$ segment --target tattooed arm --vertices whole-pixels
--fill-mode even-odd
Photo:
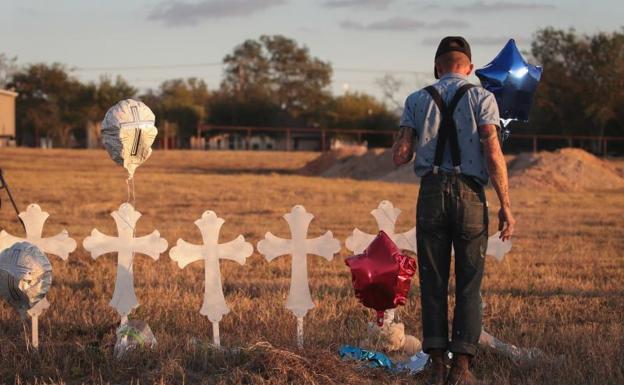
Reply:
[[[396,141],[393,146],[393,160],[396,166],[400,166],[409,162],[410,162],[413,156],[413,136],[412,129],[405,127],[401,127],[399,131],[398,137]]]
[[[499,219],[499,231],[501,231],[501,239],[506,240],[510,239],[514,232],[515,222],[510,206],[508,178],[506,164],[498,138],[496,125],[488,124],[479,127],[479,133],[487,166],[490,176],[490,180],[498,196],[500,202]]]

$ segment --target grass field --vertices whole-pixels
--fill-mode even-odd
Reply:
[[[137,352],[121,362],[112,358],[118,315],[109,305],[114,285],[116,258],[110,254],[93,261],[82,247],[82,241],[94,227],[109,235],[116,232],[110,213],[126,200],[125,172],[102,151],[0,149],[0,164],[21,210],[34,201],[51,214],[43,235],[53,235],[65,227],[80,245],[65,264],[53,256],[54,281],[48,297],[52,307],[41,317],[41,353],[26,353],[23,328],[16,313],[3,302],[0,306],[0,384],[421,384],[423,379],[371,370],[338,359],[337,350],[342,343],[356,344],[365,335],[366,323],[373,314],[355,300],[344,258],[349,255],[345,248],[331,263],[319,257],[309,257],[311,291],[318,306],[306,316],[306,347],[301,351],[295,347],[295,318],[283,308],[291,276],[289,258],[283,257],[269,264],[256,252],[243,267],[228,261],[221,263],[226,298],[232,310],[221,322],[222,345],[238,349],[217,352],[208,347],[212,337],[210,322],[198,313],[203,299],[203,264],[195,263],[182,270],[164,254],[156,262],[145,256],[135,258],[135,287],[141,305],[131,317],[148,321],[159,343],[154,351]],[[624,385],[624,263],[624,191],[596,191],[581,193],[544,193],[533,190],[514,190],[511,197],[519,225],[512,253],[500,264],[489,258],[482,291],[485,303],[484,326],[496,337],[519,346],[540,348],[551,358],[529,369],[517,369],[510,361],[491,352],[481,350],[476,361],[476,373],[489,384]],[[295,204],[302,204],[316,216],[309,233],[314,237],[329,229],[343,242],[355,226],[373,233],[376,224],[369,211],[385,198],[403,210],[396,228],[402,230],[414,225],[417,186],[296,176],[294,171],[316,155],[311,153],[157,152],[136,174],[136,207],[143,215],[138,223],[137,236],[158,229],[172,247],[179,237],[199,244],[201,237],[193,223],[208,208],[226,220],[220,240],[226,241],[241,233],[255,245],[269,229],[278,236],[289,236],[283,216]],[[398,312],[408,331],[420,337],[419,288],[415,279],[409,303]],[[0,223],[8,232],[22,234],[4,194]],[[498,206],[492,191],[488,191],[492,224]]]

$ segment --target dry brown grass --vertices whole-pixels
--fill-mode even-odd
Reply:
[[[269,264],[256,252],[243,267],[231,262],[222,262],[224,290],[233,311],[221,323],[222,343],[240,350],[216,352],[208,347],[212,332],[208,320],[199,314],[203,293],[203,266],[198,262],[181,271],[165,254],[156,262],[144,256],[137,257],[135,268],[137,294],[141,305],[133,316],[148,321],[159,342],[156,351],[139,352],[121,363],[111,359],[117,315],[107,304],[112,296],[116,259],[107,255],[93,262],[80,245],[65,264],[53,256],[54,282],[48,297],[53,307],[41,317],[42,349],[39,354],[26,353],[22,329],[15,312],[5,304],[0,305],[0,384],[28,383],[51,384],[196,384],[420,384],[422,379],[362,369],[337,357],[337,348],[344,343],[358,343],[372,314],[357,303],[352,293],[348,269],[344,265],[345,250],[332,262],[310,257],[310,277],[313,295],[319,306],[306,317],[306,349],[299,352],[294,345],[294,317],[283,308],[290,276],[289,258],[282,258]],[[553,359],[526,370],[518,370],[507,360],[489,352],[479,352],[475,372],[489,384],[624,384],[624,327],[624,261],[621,244],[624,239],[624,195],[622,191],[597,191],[589,193],[550,193],[533,190],[513,190],[512,197],[520,225],[512,253],[502,264],[489,259],[482,293],[487,305],[484,326],[500,339],[525,347],[539,347]],[[384,198],[403,209],[397,229],[413,227],[417,185],[314,178],[289,175],[315,154],[157,152],[137,173],[137,209],[144,214],[138,224],[139,236],[157,227],[172,246],[179,237],[198,243],[201,236],[192,223],[208,208],[226,219],[221,240],[229,240],[240,232],[255,244],[267,230],[286,237],[288,228],[280,216],[299,202],[316,215],[310,235],[329,229],[343,241],[355,226],[374,232],[374,219],[368,213]],[[113,164],[103,151],[43,151],[0,148],[0,163],[21,208],[34,201],[52,215],[44,234],[53,234],[65,227],[80,244],[94,227],[114,234],[114,223],[109,213],[127,199],[123,169]],[[409,303],[399,312],[409,332],[420,335],[418,289],[414,284]],[[13,233],[20,231],[8,204],[0,209],[0,225]],[[496,208],[494,195],[489,191],[492,221]],[[202,341],[198,344],[191,343],[193,337]]]

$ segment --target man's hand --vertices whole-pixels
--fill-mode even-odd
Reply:
[[[399,133],[397,140],[394,144],[392,149],[393,151],[393,160],[396,166],[400,166],[409,162],[410,162],[413,156],[413,134],[411,129],[405,127],[401,127]]]
[[[500,238],[504,241],[509,240],[513,234],[516,221],[513,217],[510,206],[508,179],[506,162],[503,155],[498,138],[496,125],[485,125],[479,127],[479,133],[481,142],[483,146],[483,151],[492,184],[497,193],[500,203],[501,208],[499,212],[499,231],[501,231]]]
[[[514,232],[515,224],[515,220],[509,207],[501,207],[498,214],[499,218],[499,224],[498,229],[500,232],[500,236],[499,236],[502,241],[506,241],[510,239]]]

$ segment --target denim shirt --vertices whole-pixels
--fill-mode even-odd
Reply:
[[[491,124],[499,126],[500,122],[498,108],[494,95],[490,92],[481,87],[473,87],[462,98],[458,104],[453,115],[456,125],[461,156],[461,173],[473,177],[484,185],[488,183],[489,177],[478,132],[478,126]],[[416,156],[414,166],[415,174],[421,177],[432,171],[441,118],[441,114],[429,94],[424,89],[415,92],[407,97],[399,126],[412,129],[417,139],[414,145]],[[448,105],[458,89],[469,81],[466,76],[454,73],[444,74],[434,86],[438,91],[444,101]],[[453,168],[448,141],[440,169],[447,172],[452,172]]]

